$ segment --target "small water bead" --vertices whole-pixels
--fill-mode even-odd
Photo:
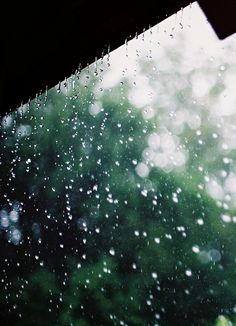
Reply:
[[[185,271],[186,276],[191,277],[192,275],[192,271],[189,269]]]
[[[135,263],[133,263],[132,266],[133,269],[137,269],[137,267]]]
[[[111,248],[109,251],[110,255],[115,256],[115,252],[114,248]]]
[[[198,218],[200,219],[196,219],[198,220],[196,221],[198,225],[203,225],[204,224],[204,220],[202,218]]]
[[[195,244],[192,248],[192,251],[195,253],[199,253],[200,251],[199,247],[196,245]]]

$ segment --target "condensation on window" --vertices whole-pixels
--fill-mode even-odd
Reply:
[[[68,325],[72,326],[105,325],[232,325],[236,320],[236,289],[235,285],[236,237],[236,37],[232,36],[220,42],[197,4],[193,3],[173,16],[144,32],[125,44],[19,108],[2,119],[0,129],[0,190],[0,264],[1,268],[0,313],[2,325]]]

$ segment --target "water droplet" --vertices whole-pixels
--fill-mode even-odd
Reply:
[[[114,248],[111,248],[109,251],[110,255],[115,256],[115,252]]]
[[[192,271],[189,269],[185,271],[186,276],[191,277],[192,275]]]

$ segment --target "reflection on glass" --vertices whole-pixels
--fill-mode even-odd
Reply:
[[[154,27],[42,95],[3,118],[1,123],[0,162],[1,193],[0,202],[1,283],[0,300],[0,317],[3,325],[180,325],[231,325],[236,319],[235,251],[236,243],[236,110],[236,40],[234,36],[219,42],[196,3]]]

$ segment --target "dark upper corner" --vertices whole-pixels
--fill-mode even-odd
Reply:
[[[107,52],[108,44],[112,50],[124,43],[124,40],[159,22],[189,4],[190,0],[151,0],[147,2],[122,0],[116,1],[106,0],[102,1],[74,0],[36,0],[31,2],[23,1],[8,1],[2,10],[2,25],[1,32],[3,59],[0,78],[0,98],[1,116],[19,106],[22,102],[26,102],[40,92],[57,84],[61,80],[75,72],[79,65],[83,66],[94,61],[95,57],[100,57],[103,51]],[[236,31],[236,24],[233,16],[236,8],[236,1],[232,0],[221,1],[217,0],[199,0],[200,4],[220,39],[225,38]]]

